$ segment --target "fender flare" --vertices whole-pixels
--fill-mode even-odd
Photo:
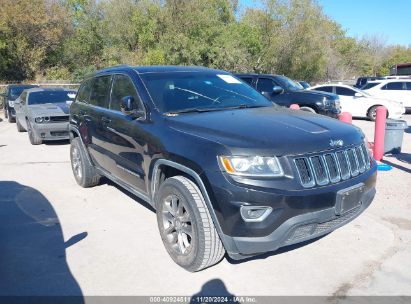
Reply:
[[[84,143],[79,130],[78,129],[78,128],[70,124],[69,127],[69,132],[70,142],[73,139],[72,132],[76,133],[78,138],[80,138],[80,142],[88,160],[91,163],[89,164],[93,164],[93,163],[90,156],[85,144]]]
[[[155,202],[156,186],[158,178],[159,166],[163,165],[175,168],[187,174],[194,179],[199,187],[201,192],[203,195],[205,202],[214,224],[218,234],[227,252],[239,252],[232,238],[224,234],[222,230],[213,207],[209,196],[205,186],[200,176],[192,169],[178,163],[169,160],[163,159],[158,159],[155,163],[153,168],[153,172],[151,182],[151,199],[154,205]]]

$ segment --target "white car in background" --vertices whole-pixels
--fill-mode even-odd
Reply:
[[[308,89],[332,93],[339,95],[342,112],[349,112],[354,117],[366,117],[371,120],[375,120],[376,114],[376,108],[381,105],[385,106],[388,111],[388,117],[396,119],[400,118],[405,113],[405,109],[402,103],[390,100],[375,97],[366,92],[350,86],[342,84],[325,84],[311,87]]]
[[[411,79],[407,79],[391,79],[372,81],[368,82],[362,89],[366,92],[376,97],[402,102],[406,108],[407,112],[411,112]]]

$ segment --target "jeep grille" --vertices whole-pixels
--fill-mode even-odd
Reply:
[[[294,162],[296,166],[299,178],[302,185],[307,188],[312,187],[316,185],[321,186],[331,183],[336,183],[342,180],[346,180],[353,177],[357,176],[370,168],[370,158],[367,149],[364,144],[362,145],[333,152],[327,152],[310,156],[294,157]]]

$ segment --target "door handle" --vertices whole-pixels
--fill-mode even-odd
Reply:
[[[101,119],[102,122],[105,123],[109,124],[111,121],[111,119],[107,117],[104,117],[104,115]]]

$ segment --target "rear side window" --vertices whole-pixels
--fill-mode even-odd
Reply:
[[[406,90],[411,90],[411,82],[407,82],[405,83],[406,85]]]
[[[133,97],[136,103],[141,109],[141,103],[139,97],[131,79],[127,76],[123,75],[115,75],[114,78],[113,86],[112,90],[111,97],[110,109],[120,111],[120,104],[123,97],[129,96]]]
[[[76,100],[82,102],[87,103],[89,102],[90,92],[90,80],[88,80],[84,82],[83,83],[79,89]]]
[[[338,87],[337,85],[336,90],[336,94],[338,95],[349,96],[353,96],[355,95],[355,91],[348,88],[342,87]]]
[[[385,90],[403,90],[403,83],[401,82],[389,82],[391,83],[388,83],[384,86],[380,89]]]
[[[260,92],[266,92],[270,93],[273,92],[273,88],[276,84],[270,79],[266,78],[259,78],[258,81],[257,86],[257,90]]]
[[[105,108],[108,108],[109,104],[111,83],[111,76],[101,76],[94,78],[91,82],[91,92],[90,96],[89,103],[93,105]]]
[[[333,91],[333,87],[331,86],[322,86],[324,87],[319,87],[314,89],[315,91],[319,91],[332,93]]]
[[[241,80],[245,82],[251,86],[252,86],[252,84],[253,78],[249,77],[241,77]]]

